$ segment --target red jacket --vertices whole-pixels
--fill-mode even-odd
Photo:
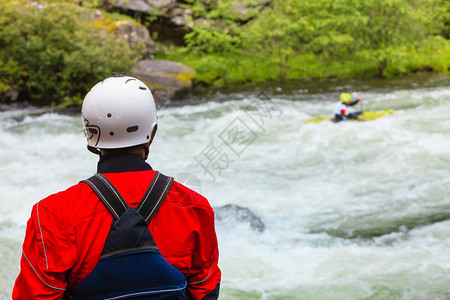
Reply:
[[[34,205],[27,227],[21,262],[21,269],[14,286],[12,299],[61,299],[67,286],[73,287],[82,281],[95,267],[99,259],[113,219],[109,212],[87,184],[80,183],[64,191],[51,195]],[[218,264],[218,247],[214,224],[214,213],[206,198],[175,181],[158,211],[149,224],[149,228],[163,257],[187,277],[188,285],[188,299],[200,299],[218,289],[221,278],[221,274]],[[99,172],[103,173],[113,184],[131,207],[136,207],[149,185],[155,173],[142,159],[137,159],[136,155],[112,157],[99,162]]]

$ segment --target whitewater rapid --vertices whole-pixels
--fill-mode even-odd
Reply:
[[[309,118],[331,115],[339,91],[313,94],[295,93],[286,96],[281,93],[266,94],[256,93],[226,96],[226,100],[171,107],[162,107],[159,114],[159,128],[150,152],[149,164],[166,175],[192,174],[197,180],[193,186],[209,199],[215,210],[229,203],[250,209],[266,226],[261,233],[231,213],[216,223],[223,276],[220,299],[450,299],[450,258],[447,253],[450,246],[450,86],[439,87],[364,91],[363,107],[371,110],[394,109],[394,113],[373,121],[333,123],[328,121],[317,123],[305,123]],[[86,150],[79,114],[66,114],[31,108],[0,112],[0,202],[0,299],[10,299],[13,283],[18,272],[22,241],[32,205],[49,194],[62,190],[96,172],[97,157]]]

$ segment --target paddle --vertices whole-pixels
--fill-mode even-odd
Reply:
[[[364,111],[362,99],[362,92],[360,91],[358,91],[359,98],[361,98],[360,102],[361,106],[361,111],[363,112]]]
[[[361,115],[360,120],[365,121],[364,112],[364,110],[362,98],[362,93],[363,92],[359,91],[358,92],[359,97],[358,98],[361,105]]]

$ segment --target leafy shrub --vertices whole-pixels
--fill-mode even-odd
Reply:
[[[52,3],[40,4],[33,2],[26,4],[17,4],[11,2],[6,4],[0,4],[0,73],[4,75],[0,79],[0,91],[14,86],[21,90],[21,97],[31,99],[33,103],[40,105],[50,104],[64,106],[79,105],[83,96],[93,84],[114,72],[129,71],[134,63],[133,59],[137,56],[136,52],[130,48],[126,42],[116,39],[113,33],[91,26],[92,11],[70,3]]]
[[[240,81],[244,82],[276,79],[280,81],[291,79],[334,77],[350,78],[356,76],[368,77],[372,76],[389,77],[410,72],[424,68],[430,68],[436,71],[446,71],[449,65],[448,40],[439,36],[448,36],[448,1],[438,0],[413,1],[407,0],[308,0],[272,0],[269,7],[264,8],[258,13],[252,13],[253,18],[236,27],[236,14],[231,8],[237,1],[221,1],[204,4],[200,1],[188,0],[199,20],[192,32],[185,37],[190,59],[187,63],[195,68],[200,78],[203,72],[217,75],[225,80],[219,80],[211,75],[210,84]],[[222,2],[227,2],[228,10],[224,10]],[[239,59],[230,59],[238,55]],[[199,64],[200,70],[194,67]]]

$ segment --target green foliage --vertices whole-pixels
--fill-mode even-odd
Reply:
[[[185,42],[189,51],[200,55],[213,53],[225,55],[239,55],[239,51],[241,42],[240,34],[242,29],[237,25],[240,18],[239,12],[232,8],[239,3],[235,0],[230,1],[204,2],[189,0],[190,5],[184,5],[193,11],[194,16],[201,17],[195,24],[194,28],[190,32],[185,35]],[[194,22],[192,19],[190,22]]]
[[[41,5],[1,5],[0,32],[0,70],[7,75],[0,77],[0,82],[4,86],[15,85],[27,94],[24,96],[38,104],[78,105],[84,95],[94,83],[109,75],[114,71],[128,71],[134,64],[133,58],[138,55],[123,41],[115,39],[115,35],[107,31],[97,29],[89,24],[90,11],[69,3]]]
[[[235,51],[236,47],[239,42],[239,39],[231,34],[228,30],[222,31],[212,31],[207,28],[197,28],[197,29],[185,35],[187,42],[187,47],[189,50],[199,54],[211,53],[226,54],[231,54]]]
[[[54,3],[65,4],[69,3],[86,7],[93,8],[98,8],[101,4],[105,4],[103,3],[108,2],[108,0],[104,1],[105,0],[53,0],[50,2]],[[42,2],[45,3],[47,2]]]
[[[449,39],[450,17],[450,1],[444,0],[271,0],[262,5],[260,0],[185,0],[179,5],[192,11],[193,18],[187,22],[190,26],[184,38],[185,47],[167,48],[160,44],[155,47],[161,51],[156,57],[182,62],[196,69],[196,82],[207,85],[220,86],[252,82],[261,83],[270,80],[284,81],[293,79],[374,77],[390,77],[424,70],[429,71],[448,72],[450,64],[450,44]],[[115,0],[38,0],[13,2],[0,1],[0,95],[12,88],[20,90],[22,96],[38,104],[79,105],[83,96],[92,85],[113,72],[129,71],[137,60],[141,58],[142,47],[138,45],[132,49],[124,41],[116,39],[117,20],[130,20],[130,17],[117,13],[104,13],[105,18],[98,20],[93,19],[93,9],[110,10]],[[156,9],[147,17],[150,21],[160,17],[165,11]],[[155,39],[158,35],[150,29]],[[238,9],[244,4],[245,10]]]
[[[235,5],[236,1],[221,1],[206,6],[199,1],[189,1],[196,16],[201,17],[191,33],[185,36],[188,51],[191,55],[190,64],[202,66],[197,72],[198,76],[206,69],[201,62],[210,61],[211,65],[207,71],[210,75],[217,68],[217,75],[227,78],[226,82],[232,82],[234,77],[244,81],[258,80],[262,77],[268,80],[276,79],[280,81],[295,78],[370,76],[388,77],[426,68],[430,68],[437,71],[446,71],[449,66],[448,40],[438,37],[442,34],[448,37],[448,18],[449,8],[448,1],[438,0],[318,0],[311,1],[298,0],[271,0],[271,6],[256,14],[253,9],[252,19],[239,26],[236,25],[237,15],[231,8]],[[228,66],[225,70],[217,64],[218,60]],[[250,71],[252,67],[260,70],[261,75]],[[237,75],[235,70],[240,70],[245,74]],[[435,50],[429,51],[430,41]],[[240,56],[237,60],[231,61],[231,57]]]

